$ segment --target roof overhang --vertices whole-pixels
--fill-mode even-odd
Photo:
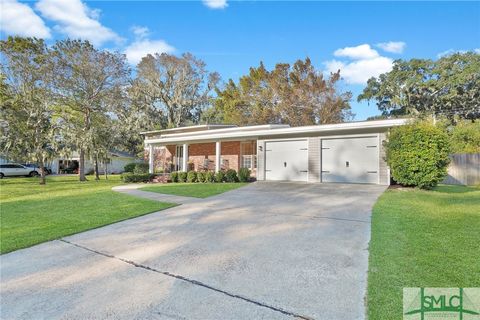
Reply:
[[[150,139],[146,136],[145,144],[151,144],[164,145],[182,143],[195,143],[219,141],[243,140],[250,139],[273,138],[303,137],[324,135],[352,133],[356,131],[374,131],[383,132],[389,128],[406,124],[410,119],[392,119],[390,120],[380,120],[342,123],[336,124],[319,125],[295,127],[290,127],[287,125],[272,125],[245,127],[239,127],[224,129],[216,129],[216,130],[187,133],[169,134],[162,137]]]

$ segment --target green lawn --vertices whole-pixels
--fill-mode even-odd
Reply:
[[[373,208],[368,280],[368,315],[370,320],[385,319],[402,319],[402,291],[404,287],[480,287],[480,188],[456,186],[440,186],[432,191],[405,189],[390,190],[384,193]]]
[[[118,193],[111,190],[113,186],[121,184],[119,176],[112,176],[107,180],[94,181],[92,176],[88,182],[78,182],[78,178],[73,176],[47,177],[47,185],[42,186],[38,184],[38,178],[12,178],[0,180],[0,252],[4,253],[34,245],[46,241],[58,238],[126,219],[157,211],[173,206],[173,204],[162,203]]]
[[[167,194],[200,198],[205,198],[239,188],[247,184],[248,183],[172,183],[168,184],[165,184],[149,186],[141,188],[142,190],[160,193]]]

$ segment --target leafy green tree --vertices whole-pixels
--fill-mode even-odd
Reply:
[[[261,62],[258,68],[251,67],[248,75],[242,76],[236,84],[231,78],[222,90],[218,90],[214,108],[203,116],[207,123],[215,121],[242,125],[249,125],[271,123],[285,123],[294,126],[342,122],[351,118],[349,101],[351,97],[351,92],[339,92],[337,83],[340,79],[340,72],[332,74],[326,79],[321,72],[315,69],[308,57],[304,60],[298,60],[292,65],[284,63],[278,63],[272,71],[268,71]]]
[[[458,122],[455,126],[451,128],[451,139],[452,151],[455,153],[480,153],[480,121],[474,121],[476,122],[468,121],[462,121]]]
[[[187,53],[179,57],[165,53],[157,54],[144,56],[137,66],[137,76],[133,83],[133,94],[136,103],[145,106],[148,110],[146,115],[155,116],[155,121],[163,123],[167,127],[176,127],[189,123],[199,123],[202,111],[209,105],[212,98],[211,94],[219,79],[219,75],[215,73],[209,73],[204,62]]]
[[[417,116],[426,115],[441,115],[453,119],[456,115],[463,118],[474,119],[480,117],[480,54],[469,52],[465,53],[458,53],[442,57],[436,61],[421,59],[412,59],[408,61],[400,60],[395,61],[391,71],[369,80],[365,89],[358,97],[358,101],[369,100],[374,100],[382,114],[386,116],[412,115]]]
[[[64,106],[61,115],[64,121],[63,136],[69,138],[79,153],[79,181],[85,181],[85,157],[89,154],[98,155],[99,138],[98,131],[95,130],[96,123],[93,118],[100,118],[116,112],[117,106],[122,104],[125,97],[125,89],[128,84],[130,71],[124,55],[103,50],[98,50],[87,41],[75,40],[63,40],[56,43],[52,49],[52,57],[55,68],[55,90],[59,105]]]
[[[8,39],[0,41],[0,47],[2,55],[1,70],[1,132],[0,145],[3,152],[11,157],[28,161],[35,161],[41,169],[41,184],[45,184],[45,162],[51,157],[54,150],[56,125],[53,118],[54,113],[51,89],[52,68],[49,62],[49,51],[43,40],[34,38],[9,37]]]

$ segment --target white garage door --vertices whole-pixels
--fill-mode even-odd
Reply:
[[[322,152],[321,156],[322,174],[322,182],[335,182],[358,183],[378,183],[378,168],[379,162],[378,137],[363,137],[361,138],[327,139],[322,139]]]
[[[308,174],[308,149],[307,140],[296,140],[294,141],[282,141],[266,142],[265,147],[265,152],[266,156],[265,163],[265,176],[266,180],[307,181]]]

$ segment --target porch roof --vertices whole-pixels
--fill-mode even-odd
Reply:
[[[266,125],[239,127],[235,127],[220,129],[178,133],[163,134],[153,137],[145,136],[145,144],[165,145],[169,144],[186,143],[197,143],[206,142],[256,139],[267,138],[305,137],[312,136],[338,134],[346,134],[365,131],[372,131],[383,132],[389,128],[405,124],[410,119],[391,119],[387,120],[380,120],[351,122],[335,124],[318,125],[295,127],[291,127],[287,125]]]

